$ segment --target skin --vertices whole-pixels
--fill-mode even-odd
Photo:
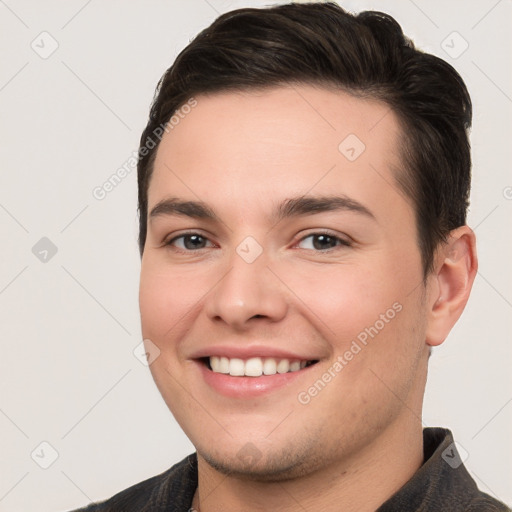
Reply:
[[[397,118],[385,104],[303,84],[242,93],[231,92],[197,96],[197,106],[161,140],[148,193],[149,212],[161,201],[170,198],[206,203],[218,220],[195,218],[184,215],[158,215],[148,220],[148,235],[142,260],[140,302],[143,335],[162,352],[149,368],[169,408],[198,451],[199,483],[193,505],[202,512],[269,510],[374,510],[407,482],[423,462],[421,414],[429,347],[442,343],[465,307],[476,271],[475,236],[467,226],[456,229],[436,253],[434,271],[424,283],[413,205],[397,186],[394,176],[400,167],[398,144],[403,135]],[[216,344],[250,346],[256,343],[288,350],[320,360],[287,386],[254,398],[229,398],[218,393],[205,383],[191,355]],[[299,402],[298,394],[313,385],[350,347],[353,340],[397,303],[402,308],[307,405]],[[273,214],[278,203],[300,196],[347,196],[365,206],[372,215],[345,209],[286,217],[277,222]],[[355,134],[367,147],[355,161],[349,161],[337,148],[348,134]],[[263,252],[249,264],[235,250],[248,235],[256,239]],[[191,231],[202,236],[197,250],[190,239],[176,238]],[[252,459],[240,457],[249,442],[257,455]],[[333,238],[323,240],[312,234],[326,232]]]

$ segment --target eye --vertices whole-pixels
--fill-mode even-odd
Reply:
[[[178,249],[186,251],[192,251],[202,249],[208,247],[213,247],[213,244],[206,238],[199,234],[195,233],[191,233],[178,236],[172,239],[166,243],[166,245],[175,247]]]
[[[322,251],[326,251],[334,248],[338,246],[351,246],[350,242],[341,238],[330,234],[322,233],[315,233],[305,237],[301,239],[298,245],[300,248],[304,249]]]

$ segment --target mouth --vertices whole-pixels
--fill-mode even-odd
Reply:
[[[230,358],[226,356],[211,356],[198,359],[207,369],[214,373],[228,375],[232,377],[247,377],[258,378],[280,374],[284,374],[298,372],[319,362],[316,360],[299,360],[283,358],[263,357],[253,357],[245,359],[237,358]]]
[[[320,358],[316,354],[296,351],[292,352],[273,347],[257,345],[243,346],[231,344],[226,346],[213,346],[199,350],[189,358],[195,364],[191,367],[196,371],[199,381],[205,384],[208,390],[225,397],[239,399],[253,399],[276,393],[293,393],[310,384],[316,372],[316,368],[325,358]]]

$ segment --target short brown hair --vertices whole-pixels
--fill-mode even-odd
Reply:
[[[148,188],[158,144],[147,152],[147,141],[155,130],[169,121],[173,114],[193,96],[203,93],[251,90],[296,83],[332,86],[358,96],[379,100],[390,106],[402,124],[403,136],[401,147],[403,169],[395,173],[398,185],[415,206],[418,239],[425,277],[431,271],[435,249],[451,230],[465,224],[471,180],[471,161],[468,131],[471,125],[472,107],[470,96],[460,75],[444,60],[416,49],[393,17],[373,10],[351,15],[335,3],[294,3],[266,8],[243,8],[223,14],[196,36],[180,54],[158,83],[148,122],[140,141],[138,169],[139,247],[142,256],[147,233]]]

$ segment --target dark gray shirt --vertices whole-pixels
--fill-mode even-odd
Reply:
[[[454,444],[453,437],[449,430],[441,428],[425,428],[423,432],[424,448],[424,463],[411,479],[396,493],[378,508],[378,512],[512,512],[507,506],[479,490],[475,482],[466,469]],[[197,468],[197,457],[194,453],[161,474],[128,488],[105,501],[91,505],[76,512],[186,512],[190,510],[198,481]]]

